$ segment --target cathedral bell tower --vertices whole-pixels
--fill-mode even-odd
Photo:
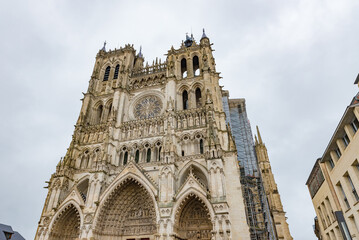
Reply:
[[[98,52],[88,88],[82,100],[82,106],[70,145],[64,158],[60,160],[55,172],[50,178],[47,196],[35,239],[71,239],[172,240],[250,239],[240,180],[240,172],[237,160],[237,153],[223,107],[221,89],[219,85],[220,76],[215,67],[212,45],[204,32],[198,44],[192,35],[187,37],[178,49],[171,47],[164,62],[158,59],[149,64],[145,64],[141,48],[137,54],[132,44],[119,49],[106,50],[105,46]]]

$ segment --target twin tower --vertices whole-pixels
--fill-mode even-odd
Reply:
[[[59,162],[49,182],[49,189],[35,238],[40,240],[47,239],[158,240],[269,239],[292,239],[271,170],[266,149],[260,137],[254,144],[246,113],[244,99],[229,99],[228,91],[224,91],[219,84],[220,75],[216,70],[210,41],[204,32],[199,43],[187,35],[179,49],[171,48],[164,63],[156,59],[151,65],[145,64],[141,50],[137,53],[131,44],[123,48],[107,51],[104,46],[98,53],[88,89],[82,100],[82,106],[70,145],[65,156]]]

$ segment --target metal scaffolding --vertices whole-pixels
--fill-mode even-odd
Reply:
[[[259,169],[250,123],[247,117],[245,103],[245,99],[229,99],[226,91],[222,99],[227,123],[231,128],[232,135],[234,138],[237,151],[237,157],[241,172],[241,183],[243,191],[244,202],[246,207],[247,222],[250,228],[251,240],[276,240],[275,228],[262,182],[262,177]]]

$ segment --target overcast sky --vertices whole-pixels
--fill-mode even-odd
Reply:
[[[310,196],[305,183],[316,159],[322,155],[346,107],[359,89],[353,83],[359,71],[359,8],[359,1],[332,0],[324,1],[307,0],[301,1],[251,0],[222,1],[100,1],[2,1],[0,9],[0,65],[1,83],[0,106],[1,112],[0,123],[3,128],[0,135],[0,223],[8,224],[28,239],[33,239],[47,192],[44,188],[61,156],[65,155],[81,106],[80,100],[87,89],[96,54],[106,39],[111,50],[132,42],[137,50],[142,45],[145,60],[151,61],[158,56],[165,60],[164,54],[173,46],[177,49],[187,33],[192,31],[195,38],[199,41],[203,26],[213,45],[217,68],[223,78],[220,84],[230,91],[230,98],[246,98],[247,110],[253,129],[259,124],[263,139],[268,149],[273,171],[287,216],[291,234],[296,239],[315,239],[312,226],[315,215]]]

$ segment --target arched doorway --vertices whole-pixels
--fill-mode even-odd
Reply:
[[[178,239],[193,240],[211,240],[211,233],[213,226],[211,221],[209,212],[205,204],[195,195],[190,195],[185,201],[182,205],[176,216],[175,223],[175,229],[176,233]]]
[[[80,231],[80,216],[78,211],[74,205],[70,204],[71,205],[68,205],[56,219],[51,230],[50,236],[49,239],[52,240],[72,240],[79,239]]]
[[[118,239],[150,239],[156,232],[156,214],[153,201],[147,190],[139,183],[132,179],[128,179],[117,187],[112,193],[104,202],[99,214],[95,230],[94,232],[98,239],[106,240],[109,239],[113,240]]]

